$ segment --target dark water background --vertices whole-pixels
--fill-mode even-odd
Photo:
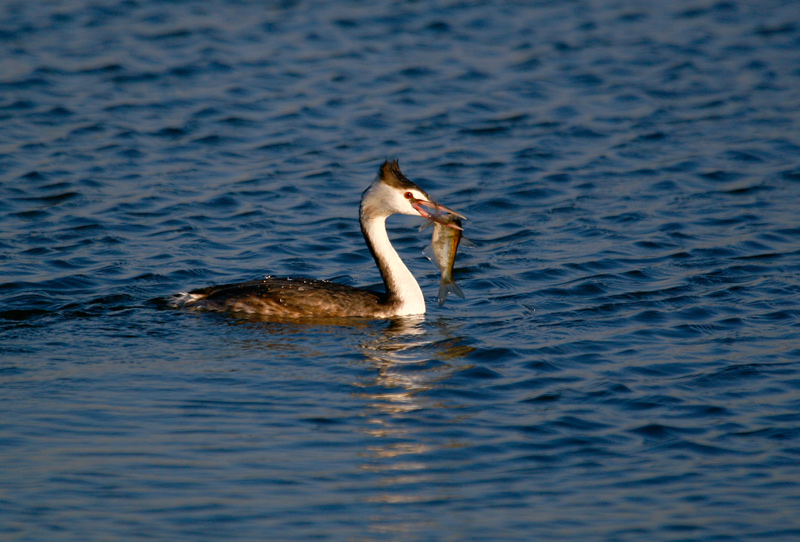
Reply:
[[[170,2],[142,1],[1,2],[0,14],[0,538],[5,541],[388,540],[717,541],[800,540],[800,7],[792,1],[332,2]],[[256,322],[166,309],[157,299],[187,288],[272,275],[302,275],[369,287],[380,281],[355,221],[360,194],[386,157],[398,157],[405,172],[443,202],[469,215],[467,235],[480,245],[459,255],[456,277],[467,296],[437,308],[438,271],[419,254],[430,236],[405,216],[389,220],[394,240],[428,295],[429,311],[423,319],[304,325]]]

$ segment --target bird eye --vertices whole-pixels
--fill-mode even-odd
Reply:
[[[413,194],[409,191],[404,194],[404,197],[407,199],[413,199]]]

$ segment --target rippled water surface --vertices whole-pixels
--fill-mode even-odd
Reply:
[[[800,538],[800,10],[794,1],[335,2],[3,2],[0,6],[0,539],[12,541],[214,540],[782,541]],[[278,323],[170,309],[162,299],[188,288],[276,275],[307,276],[374,288],[381,282],[356,223],[358,199],[384,159],[396,157],[405,173],[445,204],[468,215],[467,234],[478,246],[460,252],[455,277],[467,296],[437,307],[438,270],[420,254],[431,234],[408,216],[389,219],[391,235],[428,297],[425,318],[375,321]]]

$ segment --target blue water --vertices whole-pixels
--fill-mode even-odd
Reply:
[[[68,1],[0,4],[0,539],[11,541],[395,540],[400,541],[720,541],[800,539],[800,15],[795,1],[331,2]],[[425,318],[337,325],[272,323],[170,309],[161,300],[185,289],[270,275],[308,276],[368,287],[381,282],[356,223],[358,199],[384,159],[397,157],[405,173],[443,203],[468,215],[466,233],[478,246],[460,251],[455,278],[468,297],[437,307],[438,270],[420,254],[431,234],[408,216],[389,219],[392,237],[428,296]]]

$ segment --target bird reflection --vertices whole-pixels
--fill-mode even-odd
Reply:
[[[354,461],[361,476],[351,473],[347,485],[366,504],[372,505],[365,519],[365,533],[358,540],[385,540],[387,533],[410,539],[432,526],[430,516],[418,513],[418,505],[458,498],[459,487],[440,479],[448,470],[450,450],[475,445],[464,440],[469,433],[462,426],[469,415],[451,392],[453,376],[470,367],[471,340],[459,334],[459,327],[447,319],[432,320],[421,317],[408,317],[379,321],[321,319],[304,323],[219,317],[216,322],[238,328],[229,340],[223,342],[214,358],[230,359],[227,350],[239,357],[245,352],[252,352],[255,360],[268,359],[268,366],[279,382],[317,382],[330,378],[330,372],[314,373],[316,369],[322,370],[325,364],[297,364],[298,359],[317,359],[329,356],[339,364],[345,359],[351,366],[340,386],[326,386],[336,393],[349,389],[352,394],[342,415],[350,419],[336,433],[354,428],[354,437],[344,439],[356,447]],[[311,397],[309,401],[323,403],[324,398]],[[232,370],[227,362],[221,365],[227,371]]]
[[[430,462],[436,455],[436,451],[444,447],[459,447],[458,443],[449,438],[442,442],[441,436],[427,434],[433,419],[441,419],[436,410],[453,408],[440,400],[428,398],[427,393],[441,387],[453,374],[466,368],[459,360],[474,350],[445,323],[441,321],[432,326],[422,318],[404,318],[395,320],[386,328],[360,345],[366,360],[374,369],[372,375],[355,384],[361,389],[355,395],[364,400],[364,415],[368,423],[364,433],[375,439],[360,452],[364,460],[360,468],[376,475],[378,488],[365,499],[370,503],[396,504],[419,503],[446,498],[442,495],[426,493],[425,488],[438,485],[432,483],[436,470]],[[415,518],[406,518],[402,521],[388,510],[386,515],[376,515],[371,518],[371,532],[412,531],[419,527]]]
[[[441,325],[432,330],[424,325],[425,317],[409,317],[393,320],[390,325],[379,334],[361,345],[362,351],[370,363],[378,371],[370,378],[355,384],[365,390],[359,396],[370,401],[371,406],[383,413],[404,413],[431,405],[419,398],[420,394],[437,386],[455,372],[466,368],[452,362],[470,353],[474,348],[463,345],[463,338],[453,335],[452,331]]]

